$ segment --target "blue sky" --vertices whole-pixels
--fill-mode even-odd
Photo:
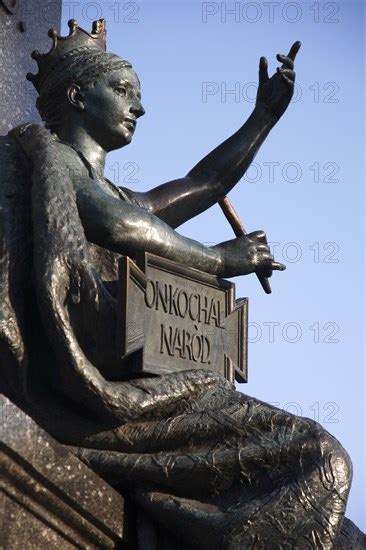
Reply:
[[[67,30],[66,21],[74,15],[82,27],[89,28],[93,19],[105,16],[108,27],[108,49],[131,61],[140,78],[146,115],[140,119],[133,143],[108,157],[106,175],[117,183],[138,190],[143,190],[186,174],[202,157],[242,125],[252,111],[259,56],[267,55],[272,73],[277,65],[275,55],[287,52],[292,43],[299,38],[303,45],[296,62],[297,82],[295,98],[282,119],[272,131],[245,177],[229,195],[247,230],[265,229],[278,261],[288,264],[286,272],[276,273],[272,279],[273,295],[265,296],[255,276],[236,278],[237,295],[250,298],[249,341],[249,383],[237,389],[295,413],[314,418],[339,439],[353,459],[354,480],[348,507],[348,516],[365,530],[365,452],[364,295],[365,285],[364,260],[365,246],[363,188],[364,105],[363,74],[363,2],[207,2],[99,1],[63,1],[63,34]],[[178,229],[181,233],[206,243],[215,243],[232,238],[232,232],[219,208],[215,207]]]

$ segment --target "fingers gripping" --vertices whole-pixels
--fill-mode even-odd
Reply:
[[[282,271],[286,269],[286,266],[281,263],[275,261],[272,255],[268,246],[267,237],[264,231],[258,230],[260,231],[255,231],[247,235],[251,240],[261,244],[256,245],[257,254],[258,254],[257,258],[259,265],[257,272],[259,276],[268,278],[272,276],[273,271]]]
[[[261,230],[257,230],[257,231],[252,232],[246,236],[253,240],[266,244],[267,244],[267,237],[265,232]]]

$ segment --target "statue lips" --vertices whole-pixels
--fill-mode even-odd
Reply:
[[[122,123],[129,131],[134,132],[136,125],[136,120],[131,118],[125,118]]]

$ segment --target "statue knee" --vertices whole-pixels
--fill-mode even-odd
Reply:
[[[317,436],[321,459],[323,464],[321,471],[322,482],[336,488],[339,493],[344,495],[348,494],[352,479],[352,463],[348,454],[339,441],[328,432],[319,424],[315,423],[316,434]]]

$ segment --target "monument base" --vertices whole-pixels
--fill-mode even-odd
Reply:
[[[0,510],[1,538],[1,549],[57,549],[86,548],[90,549],[135,547],[126,529],[125,503],[123,497],[70,452],[67,448],[57,442],[43,430],[26,414],[4,396],[0,394],[1,426],[0,454],[1,474],[0,488],[1,494]]]

